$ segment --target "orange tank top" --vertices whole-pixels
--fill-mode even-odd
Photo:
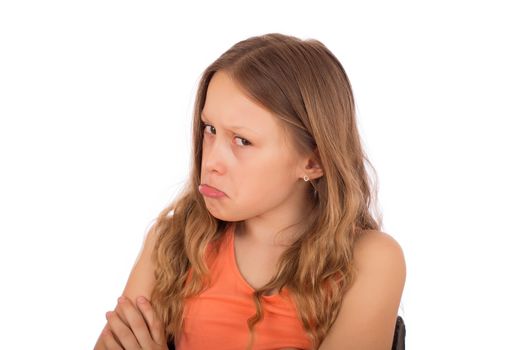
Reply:
[[[183,331],[181,337],[175,343],[177,350],[245,350],[249,342],[249,331],[247,320],[255,314],[256,310],[255,304],[252,298],[253,289],[242,276],[237,266],[234,248],[234,225],[230,224],[226,230],[222,240],[218,255],[209,266],[211,275],[211,286],[198,295],[186,300],[183,315]],[[264,309],[264,318],[255,325],[254,329],[253,350],[275,350],[288,347],[303,349],[312,349],[312,344],[298,317],[295,305],[289,297],[289,291],[284,287],[281,294],[262,296],[262,305]]]

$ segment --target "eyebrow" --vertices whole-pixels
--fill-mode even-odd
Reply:
[[[232,130],[246,130],[252,132],[257,135],[259,135],[260,134],[253,129],[247,127],[241,126],[230,126],[229,129]],[[204,114],[202,111],[201,116],[201,120],[205,122],[210,122]]]

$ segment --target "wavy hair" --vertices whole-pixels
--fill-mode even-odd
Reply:
[[[256,290],[253,295],[256,312],[247,322],[251,337],[248,349],[253,345],[254,325],[265,317],[260,297],[274,290],[288,289],[298,312],[298,317],[316,350],[319,346],[338,315],[344,295],[354,280],[353,248],[356,237],[368,230],[381,230],[382,220],[376,206],[377,186],[373,184],[365,166],[365,162],[374,170],[363,150],[356,122],[354,98],[348,77],[341,63],[325,45],[314,39],[302,40],[296,37],[277,33],[268,33],[238,42],[225,52],[204,71],[199,82],[193,113],[193,141],[191,175],[179,194],[157,217],[153,228],[157,236],[153,256],[156,282],[152,291],[151,300],[156,312],[164,322],[169,340],[177,339],[183,327],[184,300],[202,291],[209,282],[209,271],[206,262],[207,245],[217,247],[229,223],[216,218],[209,213],[198,189],[201,171],[203,130],[200,119],[209,83],[214,73],[220,70],[227,72],[246,93],[274,114],[300,154],[316,154],[323,170],[323,176],[311,181],[309,192],[313,209],[304,217],[298,237],[284,252],[278,261],[277,272],[266,285]]]

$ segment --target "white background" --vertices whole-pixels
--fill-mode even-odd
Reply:
[[[524,156],[524,12],[515,1],[450,1],[334,2],[304,1],[216,2],[62,1],[4,1],[0,3],[0,261],[2,313],[0,320],[0,342],[5,349],[91,349],[105,323],[104,313],[114,308],[151,222],[171,200],[187,177],[190,157],[190,122],[197,83],[204,68],[239,40],[273,31],[322,41],[343,63],[354,89],[360,129],[367,152],[379,175],[379,199],[384,218],[384,231],[395,237],[404,249],[407,265],[407,280],[399,312],[407,326],[407,349],[525,349],[524,329],[523,242]]]

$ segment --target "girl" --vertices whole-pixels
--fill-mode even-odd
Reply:
[[[397,313],[405,282],[406,268],[402,248],[391,236],[381,231],[381,220],[373,217],[371,208],[374,192],[365,169],[366,157],[361,144],[356,122],[355,106],[350,82],[340,62],[321,42],[273,33],[243,40],[229,49],[205,70],[200,81],[194,107],[193,134],[193,159],[190,178],[182,194],[160,213],[146,236],[143,249],[134,267],[115,311],[107,314],[108,320],[95,349],[166,349],[175,347],[180,350],[223,349],[353,349],[368,350],[391,349]],[[137,302],[138,295],[147,298],[144,303]]]

